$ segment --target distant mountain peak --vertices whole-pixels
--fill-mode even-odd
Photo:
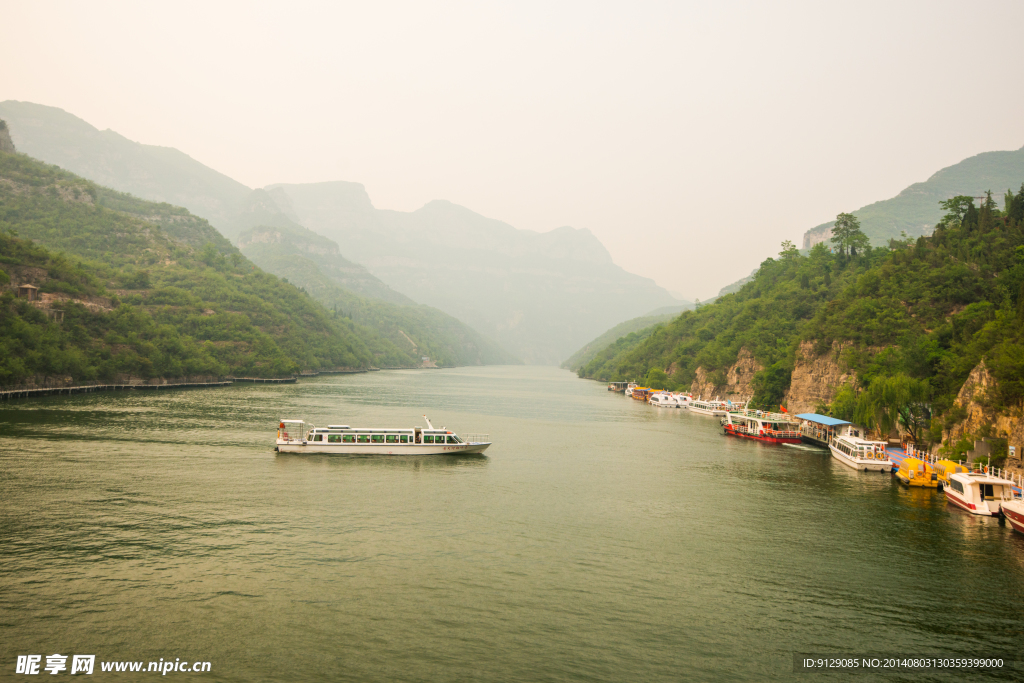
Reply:
[[[1024,146],[1017,150],[981,152],[933,173],[926,181],[911,184],[894,197],[869,204],[852,212],[861,222],[862,229],[875,245],[887,245],[889,238],[899,238],[903,231],[910,237],[929,235],[943,214],[939,202],[957,195],[978,195],[991,189],[998,200],[1007,189],[1017,190],[1024,181]],[[804,235],[803,248],[808,249],[818,243],[829,239],[834,220],[809,229]]]

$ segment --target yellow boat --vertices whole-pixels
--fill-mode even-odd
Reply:
[[[938,474],[933,466],[925,461],[914,457],[906,457],[895,474],[902,484],[909,486],[916,486],[937,488],[939,484]]]
[[[937,461],[934,465],[938,478],[939,487],[945,487],[949,485],[950,475],[956,473],[966,473],[970,471],[967,466],[950,460],[943,459]]]

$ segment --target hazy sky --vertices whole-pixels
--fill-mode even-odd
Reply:
[[[713,296],[720,287],[746,275],[787,237],[798,243],[805,229],[896,192],[971,154],[1024,146],[1024,88],[1020,88],[1024,2],[786,2],[562,3],[210,2],[5,2],[0,56],[0,97],[53,105],[140,142],[172,146],[248,185],[331,180],[361,181],[378,207],[412,211],[432,199],[447,199],[520,228],[544,231],[563,225],[590,228],[619,264],[689,298]]]

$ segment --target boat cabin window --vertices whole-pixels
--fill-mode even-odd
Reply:
[[[993,500],[994,496],[993,485],[989,483],[987,484],[980,484],[980,492],[983,500]]]
[[[381,435],[375,434],[371,436],[371,442],[374,443],[383,443],[384,441],[384,435],[380,434]]]
[[[337,434],[328,434],[328,443],[340,443],[343,435]]]
[[[370,436],[368,435],[362,434],[357,436],[357,439],[358,443],[369,443],[370,441]]]
[[[447,436],[447,443],[449,444],[453,444],[458,443],[458,442],[455,436],[451,435]]]
[[[387,435],[386,438],[386,442],[389,443],[397,443],[397,436],[395,435]]]
[[[317,434],[313,437],[313,441],[318,442],[323,441],[323,435],[321,434]]]
[[[407,443],[408,441],[408,436],[406,435],[400,435],[400,443]]]
[[[355,435],[343,435],[342,434],[341,439],[343,443],[355,443],[356,438]]]
[[[426,433],[423,437],[423,442],[429,444],[433,444],[434,442],[434,436],[432,435],[426,435]]]
[[[962,494],[964,493],[964,489],[962,484],[960,481],[953,479],[950,483],[953,489],[958,492]]]

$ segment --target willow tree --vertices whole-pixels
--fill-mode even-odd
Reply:
[[[931,388],[927,380],[918,380],[901,373],[887,377],[879,377],[873,380],[867,390],[859,396],[855,419],[866,427],[876,427],[884,434],[888,434],[895,428],[901,428],[911,436],[916,443],[920,443],[927,432],[930,424],[931,414],[930,404]]]

